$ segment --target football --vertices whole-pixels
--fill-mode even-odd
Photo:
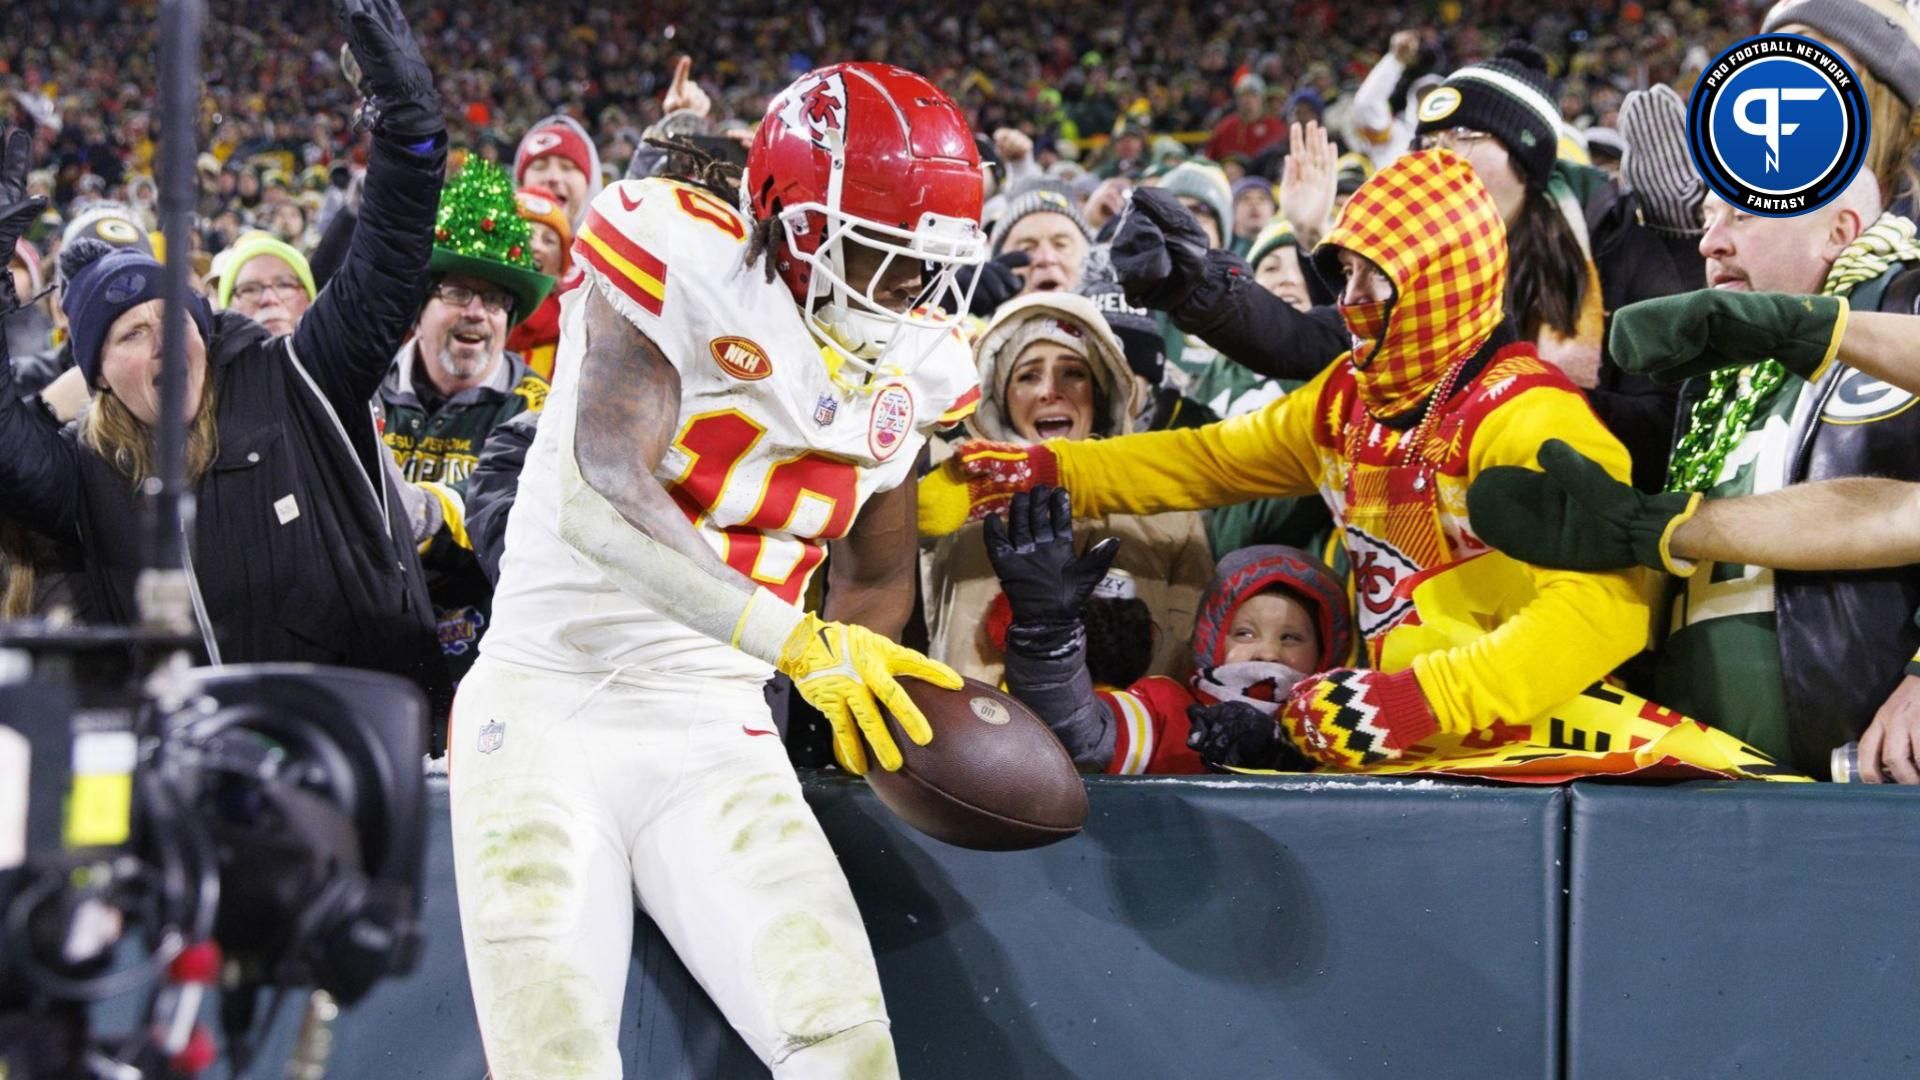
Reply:
[[[880,800],[901,819],[931,837],[964,848],[996,852],[1041,847],[1075,835],[1084,824],[1089,810],[1085,785],[1067,752],[1041,720],[1016,699],[996,688],[969,678],[961,690],[947,690],[917,679],[903,677],[901,684],[926,718],[935,735],[929,746],[915,746],[890,715],[887,722],[905,761],[896,773],[874,766],[866,774]]]

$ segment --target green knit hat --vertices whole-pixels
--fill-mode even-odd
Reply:
[[[443,191],[436,218],[435,241],[429,268],[437,275],[458,274],[472,276],[502,286],[515,296],[509,326],[519,324],[540,305],[554,285],[554,279],[537,271],[532,255],[529,224],[518,213],[512,181],[503,168],[475,157],[448,181]]]
[[[1293,226],[1285,218],[1275,215],[1255,238],[1247,254],[1247,263],[1257,270],[1261,260],[1273,251],[1282,247],[1292,246],[1297,247],[1298,243]]]
[[[315,298],[317,291],[308,260],[299,251],[268,233],[256,231],[241,236],[219,264],[222,268],[217,289],[218,306],[222,309],[230,307],[237,277],[242,266],[256,257],[271,254],[286,263],[304,287],[309,301]]]

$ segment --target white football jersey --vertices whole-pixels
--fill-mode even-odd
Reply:
[[[748,225],[735,210],[707,191],[673,181],[651,179],[617,182],[595,197],[574,246],[574,257],[587,283],[564,297],[554,379],[510,517],[493,618],[481,652],[513,662],[568,672],[608,672],[620,668],[721,677],[766,678],[768,665],[695,631],[622,590],[560,538],[560,464],[572,453],[588,287],[596,290],[659,347],[680,373],[681,402],[675,438],[654,474],[712,547],[728,564],[789,602],[798,603],[829,542],[847,534],[867,498],[904,482],[929,433],[963,419],[980,397],[971,350],[951,331],[913,371],[836,380],[785,284],[767,281],[765,264],[746,265]]]

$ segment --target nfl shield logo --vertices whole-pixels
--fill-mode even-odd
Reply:
[[[813,415],[813,419],[816,424],[823,427],[831,424],[837,414],[838,402],[830,395],[822,394],[817,400]]]
[[[500,748],[504,739],[504,723],[496,721],[491,721],[481,727],[478,737],[478,751],[483,754],[494,752]]]

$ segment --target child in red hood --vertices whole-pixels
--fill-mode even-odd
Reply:
[[[1201,602],[1191,642],[1194,673],[1186,683],[1161,676],[1144,677],[1124,689],[1096,689],[1088,673],[1082,607],[1112,562],[1119,541],[1110,538],[1075,556],[1069,496],[1064,490],[1040,487],[1015,496],[1006,516],[985,519],[986,545],[1013,614],[1005,639],[1007,688],[1047,723],[1083,770],[1124,774],[1192,774],[1224,765],[1309,771],[1314,765],[1296,750],[1278,725],[1278,710],[1300,678],[1345,663],[1353,648],[1350,614],[1343,585],[1323,564],[1293,547],[1264,546],[1241,549],[1221,560]]]

